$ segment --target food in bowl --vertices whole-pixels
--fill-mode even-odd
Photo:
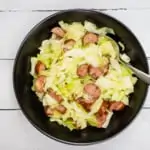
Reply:
[[[125,61],[129,62],[131,60],[124,51],[124,45],[120,42],[118,43],[107,35],[110,34],[115,34],[112,28],[104,27],[99,28],[94,24],[86,20],[83,24],[80,22],[65,23],[61,20],[58,26],[51,29],[52,35],[49,39],[43,41],[39,48],[39,52],[36,57],[31,57],[31,69],[30,73],[33,77],[33,84],[32,89],[38,97],[38,98],[42,103],[46,114],[49,118],[51,122],[55,122],[68,128],[71,130],[78,129],[83,129],[89,126],[100,128],[105,128],[108,126],[114,111],[120,111],[129,105],[129,100],[130,94],[134,92],[134,86],[138,80],[127,66],[120,62],[118,58],[120,56]],[[119,44],[122,49],[120,54],[119,48]]]

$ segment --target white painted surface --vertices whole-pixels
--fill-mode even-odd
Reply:
[[[43,135],[32,126],[23,115],[21,111],[1,111],[0,114],[1,121],[0,126],[0,140],[1,138],[0,145],[0,149],[3,150],[52,150],[50,149],[59,150],[71,150],[69,149],[76,150],[125,150],[141,150],[141,149],[145,150],[149,150],[150,142],[149,144],[150,134],[150,117],[147,116],[150,112],[150,110],[148,109],[143,109],[138,116],[131,124],[128,128],[121,133],[115,137],[109,140],[102,143],[90,146],[72,146],[64,144],[62,144],[51,139]]]
[[[56,0],[17,0],[1,0],[1,2],[0,9],[5,10],[53,10],[75,8],[87,8],[102,9],[123,8],[127,8],[134,9],[141,8],[139,9],[149,8],[150,5],[149,0],[104,0],[94,0],[90,1],[84,0]]]
[[[0,15],[0,20],[4,20],[0,23],[1,34],[0,35],[0,47],[1,49],[0,58],[14,58],[21,42],[24,38],[26,34],[30,31],[33,26],[46,17],[54,13],[55,12],[1,12]],[[149,29],[150,25],[150,21],[147,20],[147,18],[150,18],[150,8],[149,10],[137,11],[139,10],[120,11],[122,10],[114,11],[111,10],[103,12],[107,14],[108,14],[118,19],[124,23],[125,25],[129,27],[139,40],[141,43],[148,57],[149,55],[150,57],[150,48],[149,39],[150,31]],[[139,17],[134,17],[137,16]]]
[[[91,1],[83,0],[71,0],[73,1],[60,0],[0,0],[0,69],[1,67],[0,76],[0,116],[1,120],[0,127],[0,149],[5,150],[43,150],[56,149],[67,150],[71,149],[76,150],[97,150],[101,149],[106,150],[113,150],[111,149],[120,150],[135,150],[133,149],[140,150],[149,150],[150,144],[149,140],[150,138],[150,116],[149,118],[150,110],[150,92],[149,92],[145,103],[143,108],[138,116],[132,124],[123,132],[114,138],[110,140],[103,143],[98,144],[91,146],[78,147],[74,146],[70,146],[56,142],[50,139],[43,135],[34,128],[25,118],[20,110],[10,110],[13,109],[19,109],[16,99],[14,95],[12,84],[12,76],[13,60],[8,59],[14,59],[18,48],[21,42],[30,29],[42,19],[55,12],[50,10],[56,10],[72,8],[85,8],[100,9],[105,13],[117,18],[130,28],[135,34],[141,43],[145,51],[147,56],[150,57],[149,34],[150,36],[150,20],[149,22],[150,14],[150,0],[95,0]],[[40,12],[37,10],[41,10]]]

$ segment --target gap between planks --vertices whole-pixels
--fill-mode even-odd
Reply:
[[[88,8],[75,8],[61,9],[31,9],[33,10],[27,9],[11,9],[7,10],[3,9],[0,9],[0,12],[52,12],[63,11],[71,9],[73,10],[74,9],[82,9],[89,10],[100,11],[104,12],[109,11],[121,11],[136,10],[140,10],[138,11],[146,10],[150,10],[150,7],[144,7],[142,8],[104,8],[100,9]]]

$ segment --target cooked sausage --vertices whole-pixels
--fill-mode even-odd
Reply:
[[[92,33],[86,33],[83,38],[83,44],[85,45],[89,43],[97,43],[98,40],[98,36],[96,34]]]
[[[49,107],[51,106],[45,106],[44,109],[46,115],[49,116],[53,115],[53,111],[55,111],[51,108]]]
[[[109,101],[103,101],[103,102],[99,111],[101,113],[106,113],[106,110],[108,110],[110,106],[110,105]]]
[[[68,40],[67,39],[64,43],[64,46],[63,47],[64,51],[67,51],[73,48],[74,44],[75,44],[75,40],[71,39]]]
[[[43,91],[44,93],[44,86],[46,81],[46,77],[42,75],[40,76],[35,80],[34,85],[36,92],[42,93]]]
[[[64,37],[65,33],[65,31],[59,27],[55,27],[50,31],[53,33],[57,36],[60,37]]]
[[[85,99],[81,97],[75,100],[80,104],[88,111],[90,111],[91,107],[91,105],[96,101],[92,99]]]
[[[88,69],[89,65],[87,64],[82,64],[84,65],[80,65],[77,69],[77,75],[80,77],[85,77],[88,73]]]
[[[103,102],[97,114],[96,113],[96,118],[98,122],[98,126],[100,129],[105,122],[107,118],[108,113],[107,110],[109,106],[109,102],[107,101],[103,101]]]
[[[118,102],[116,101],[112,101],[114,102],[110,102],[110,107],[108,108],[112,111],[120,111],[124,109],[125,108],[125,104],[119,101]]]
[[[66,111],[67,110],[65,106],[61,105],[60,105],[56,107],[56,110],[61,113],[64,114]]]
[[[103,74],[102,70],[98,67],[94,67],[90,65],[89,68],[89,75],[93,77],[95,79],[99,78],[102,74],[103,76]]]
[[[84,92],[85,92],[93,98],[96,99],[100,96],[101,92],[99,87],[93,83],[90,83],[84,86]]]
[[[109,64],[104,65],[102,68],[101,66],[101,70],[104,76],[105,75],[108,73],[109,68]]]
[[[41,71],[45,70],[46,67],[45,66],[41,61],[38,61],[35,67],[35,71],[38,75]]]
[[[61,103],[63,99],[62,98],[60,95],[56,94],[55,90],[54,92],[53,89],[49,88],[48,90],[48,94],[57,101],[59,102],[57,103]]]
[[[107,118],[107,114],[109,113],[105,113],[101,114],[96,114],[96,118],[98,123],[97,127],[100,128],[102,128],[102,126],[105,122]]]

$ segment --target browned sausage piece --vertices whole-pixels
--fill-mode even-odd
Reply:
[[[107,118],[108,113],[107,110],[109,106],[109,102],[105,101],[103,101],[103,102],[97,114],[96,113],[96,118],[98,122],[98,128],[101,128],[102,126],[105,122]]]
[[[62,100],[63,100],[61,96],[55,93],[57,92],[53,91],[53,89],[49,88],[48,90],[48,94],[57,101],[58,101],[58,103],[62,102]]]
[[[65,106],[61,105],[60,105],[56,107],[56,110],[61,113],[64,114],[66,111],[67,110]]]
[[[85,45],[89,43],[97,43],[98,40],[98,36],[96,34],[92,33],[86,33],[83,38],[83,44]]]
[[[103,102],[99,111],[100,112],[105,113],[108,108],[109,110],[110,105],[109,101],[103,101]]]
[[[116,101],[112,101],[114,102],[110,102],[110,107],[108,108],[112,111],[120,111],[124,109],[125,108],[125,104],[122,104],[124,103],[117,101],[119,102]]]
[[[76,100],[79,104],[80,104],[88,111],[90,111],[91,107],[91,106],[95,101],[96,100],[89,99],[85,99],[81,97]]]
[[[42,71],[46,69],[45,65],[40,61],[38,61],[35,67],[35,72],[38,74]]]
[[[51,108],[49,107],[51,106],[44,106],[44,110],[46,115],[49,116],[53,115],[53,111],[55,111]]]
[[[100,96],[101,92],[98,86],[93,83],[90,83],[84,86],[84,91],[93,98],[96,99]]]
[[[89,68],[89,75],[93,77],[95,79],[99,78],[102,74],[103,76],[103,73],[99,67],[94,67],[90,65]]]
[[[34,85],[36,91],[40,93],[44,92],[44,86],[46,81],[46,77],[42,75],[40,76],[35,80]]]
[[[59,27],[55,27],[50,31],[53,33],[57,36],[60,37],[64,37],[65,33],[65,31]]]
[[[68,51],[68,50],[72,49],[75,44],[75,40],[71,39],[68,40],[67,39],[64,43],[64,46],[63,47],[64,51]]]
[[[104,76],[105,75],[108,73],[109,68],[109,64],[104,65],[106,66],[101,67],[101,70]]]
[[[97,125],[98,128],[102,128],[102,126],[105,122],[107,118],[107,114],[109,113],[104,113],[102,114],[96,114],[96,118],[98,123],[98,127]]]
[[[77,69],[77,75],[80,77],[85,77],[88,73],[88,69],[89,65],[87,64],[82,64],[84,65],[80,65]]]

